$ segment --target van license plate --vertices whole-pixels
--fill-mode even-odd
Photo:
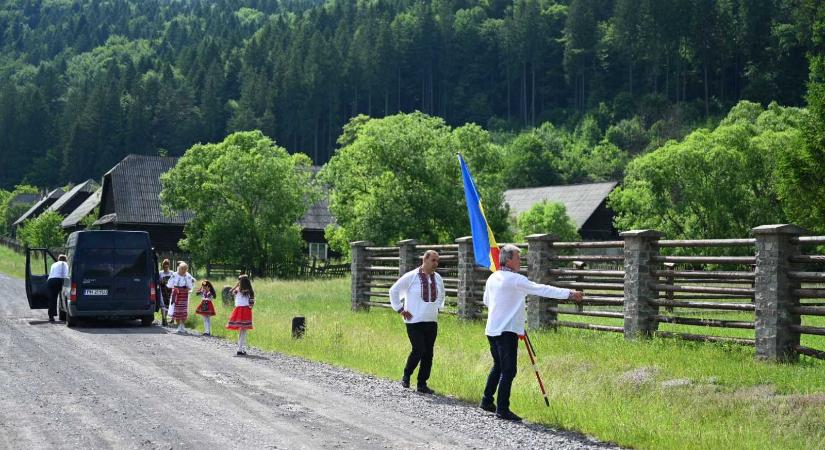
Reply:
[[[108,295],[108,290],[106,289],[86,289],[85,288],[84,295],[91,296],[104,296]]]

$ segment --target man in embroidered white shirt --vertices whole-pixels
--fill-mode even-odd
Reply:
[[[417,391],[427,394],[434,393],[427,385],[432,365],[434,346],[437,335],[437,320],[439,310],[443,309],[445,300],[445,292],[442,278],[436,271],[439,261],[439,254],[433,250],[427,250],[422,257],[422,265],[417,268],[402,275],[389,290],[391,307],[403,317],[412,349],[407,359],[402,378],[402,385],[407,389],[410,385],[410,377],[420,361],[417,382]]]
[[[489,309],[485,333],[489,342],[493,365],[489,374],[480,407],[486,411],[495,412],[497,418],[519,422],[522,419],[511,411],[509,401],[511,386],[517,371],[517,351],[519,336],[524,335],[525,311],[525,300],[527,295],[581,301],[583,292],[534,283],[519,273],[520,265],[520,249],[514,245],[508,244],[500,249],[500,270],[493,273],[486,282],[483,300],[484,305]],[[498,390],[497,406],[494,402],[494,395]]]

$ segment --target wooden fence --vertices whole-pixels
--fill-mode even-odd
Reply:
[[[0,236],[0,244],[9,248],[17,253],[21,254],[25,254],[25,246],[20,242],[13,238],[5,236]]]
[[[820,317],[825,316],[825,256],[816,252],[825,242],[825,236],[803,236],[805,231],[793,225],[769,225],[755,228],[751,239],[664,240],[655,230],[639,230],[622,233],[622,240],[599,242],[560,242],[550,235],[529,235],[527,244],[515,244],[528,251],[521,272],[536,282],[585,291],[584,300],[577,304],[572,301],[527,297],[527,319],[529,328],[564,327],[623,333],[626,339],[657,336],[755,346],[757,359],[782,361],[796,360],[799,354],[825,359],[825,351],[805,344],[809,336],[825,336]],[[438,250],[442,257],[439,271],[444,279],[448,297],[449,312],[465,319],[479,319],[487,315],[481,302],[485,281],[491,272],[474,264],[471,238],[464,237],[449,245],[422,245],[410,240],[400,242],[397,247],[375,247],[364,241],[352,243],[352,308],[358,310],[388,306],[388,289],[399,275],[418,266],[421,254],[428,249]]]
[[[315,258],[311,258],[274,264],[262,270],[256,271],[249,268],[239,268],[234,265],[213,262],[206,265],[206,278],[233,278],[243,273],[250,274],[255,277],[269,278],[292,279],[336,278],[348,275],[350,271],[350,264],[346,263],[338,264],[332,264],[328,259],[321,263]]]

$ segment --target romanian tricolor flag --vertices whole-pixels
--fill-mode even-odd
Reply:
[[[460,164],[471,229],[475,259],[476,263],[481,266],[485,267],[494,272],[499,269],[499,249],[494,237],[492,231],[487,222],[477,189],[464,160],[459,153],[458,158]]]

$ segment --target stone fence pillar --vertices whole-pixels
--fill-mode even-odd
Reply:
[[[559,238],[551,234],[534,234],[526,237],[528,244],[528,276],[531,281],[542,284],[552,284],[553,276],[548,272],[553,265],[550,258],[557,254],[551,245]],[[529,329],[549,328],[557,319],[558,314],[550,309],[558,308],[558,300],[546,298],[531,295],[527,297],[527,321]]]
[[[369,311],[370,307],[369,303],[370,299],[367,294],[369,287],[369,274],[367,267],[370,265],[367,260],[367,247],[373,244],[368,241],[356,241],[350,243],[352,260],[351,265],[351,307],[353,311]]]
[[[472,237],[463,237],[455,240],[458,245],[458,276],[459,280],[458,287],[457,303],[458,307],[458,317],[462,319],[477,319],[482,317],[483,303],[483,287],[477,285],[477,280],[485,279],[483,274],[475,271],[476,266],[473,247]]]
[[[800,342],[799,332],[793,331],[792,326],[801,324],[800,316],[792,312],[792,308],[799,305],[799,299],[792,291],[799,288],[800,282],[789,278],[789,272],[796,269],[795,264],[790,261],[790,257],[798,253],[799,245],[792,243],[791,239],[807,233],[804,229],[791,224],[761,226],[751,229],[756,241],[756,262],[754,287],[755,295],[755,339],[757,359],[781,362],[795,361],[799,358],[795,348]]]
[[[416,250],[417,240],[413,239],[398,241],[399,249],[399,277],[421,265],[421,261],[420,256]]]
[[[652,335],[659,325],[654,316],[658,315],[658,307],[649,302],[658,297],[658,292],[652,289],[651,285],[655,284],[656,279],[651,271],[655,264],[651,259],[658,254],[657,243],[662,234],[653,230],[630,230],[619,234],[624,240],[624,334],[626,339],[633,339]]]

